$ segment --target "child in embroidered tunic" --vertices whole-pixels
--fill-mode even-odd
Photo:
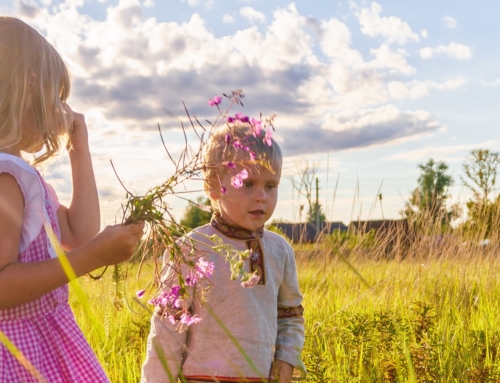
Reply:
[[[271,216],[277,203],[282,161],[281,151],[276,142],[268,140],[266,145],[261,136],[251,134],[251,126],[247,123],[237,123],[215,133],[210,137],[205,158],[205,189],[210,197],[215,211],[210,224],[198,228],[186,235],[196,243],[194,250],[206,262],[213,262],[214,268],[212,277],[199,281],[209,287],[208,302],[202,305],[196,299],[186,303],[190,306],[191,318],[202,318],[199,322],[187,327],[187,331],[177,332],[166,316],[157,310],[152,318],[141,382],[146,383],[176,383],[180,376],[188,382],[261,382],[276,381],[280,383],[290,383],[294,369],[298,372],[305,372],[300,356],[304,340],[304,322],[302,314],[302,297],[298,285],[294,253],[287,241],[278,234],[263,229],[264,224]],[[245,266],[248,272],[256,272],[258,283],[252,288],[243,288],[238,280],[230,280],[231,271],[223,256],[215,252],[207,238],[218,235],[224,243],[242,251],[249,249],[252,255]],[[236,161],[230,163],[224,160],[237,145],[244,141],[246,151],[254,157],[265,156],[270,166],[257,166],[248,168],[248,177],[235,181],[235,174],[245,174],[246,164],[236,153]],[[164,286],[166,292],[175,282],[175,271],[167,264],[164,268]],[[226,169],[211,165],[227,163]],[[231,186],[231,182],[240,182],[239,188]],[[168,263],[168,250],[164,261]]]
[[[99,234],[99,205],[88,144],[87,130],[83,116],[72,111],[66,103],[70,88],[68,72],[59,55],[49,43],[31,27],[16,18],[0,16],[0,268],[0,383],[100,383],[109,381],[78,326],[68,303],[68,280],[55,251],[49,242],[46,231],[54,233],[67,253],[68,260],[76,275],[80,276],[102,266],[118,263],[130,257],[142,233],[143,224],[108,227]],[[69,209],[59,203],[53,189],[46,183],[37,170],[21,157],[22,152],[38,154],[33,163],[41,163],[55,155],[64,143],[66,136],[70,139],[67,146],[72,168],[73,194]],[[23,355],[13,356],[11,344]]]

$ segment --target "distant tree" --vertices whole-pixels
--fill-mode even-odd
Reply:
[[[467,219],[463,226],[467,235],[475,237],[479,236],[480,238],[485,239],[490,238],[492,231],[496,228],[500,227],[500,194],[494,201],[486,200],[470,200],[466,203],[467,209]]]
[[[308,221],[315,223],[318,227],[320,222],[322,222],[326,221],[326,217],[322,210],[322,206],[319,202],[319,180],[317,176],[316,179],[316,197],[315,201],[310,209],[308,213]]]
[[[467,220],[464,225],[467,233],[471,235],[478,235],[484,238],[488,238],[494,228],[499,226],[500,216],[500,197],[497,197],[494,201],[490,200],[495,189],[497,173],[500,162],[500,154],[486,149],[477,149],[470,152],[462,165],[463,170],[466,177],[461,177],[463,184],[473,192],[474,197],[466,203],[467,209]]]
[[[448,166],[443,162],[437,162],[431,158],[427,163],[417,165],[420,170],[420,175],[418,179],[418,186],[412,193],[403,210],[403,215],[407,218],[414,221],[424,221],[433,224],[447,225],[455,216],[456,209],[448,210],[446,204],[449,197],[448,192],[449,188],[453,185],[454,181],[451,175],[447,174]]]
[[[209,198],[205,196],[197,196],[196,203],[189,203],[184,212],[184,214],[180,221],[181,225],[187,228],[193,229],[200,226],[210,222],[212,214],[211,204]]]
[[[316,224],[316,222],[322,222],[326,221],[326,217],[322,210],[322,206],[317,202],[319,201],[315,201],[312,205],[307,214],[307,221]]]
[[[314,223],[326,221],[326,217],[322,210],[322,206],[319,202],[318,192],[319,193],[318,179],[316,176],[318,169],[318,163],[311,163],[307,160],[303,160],[295,163],[295,174],[287,177],[291,182],[293,187],[298,193],[306,198],[308,206],[307,217],[306,216],[307,221]],[[313,195],[315,189],[316,198],[313,201]],[[300,205],[301,213],[303,209],[303,205]]]
[[[465,186],[473,192],[477,200],[488,201],[491,194],[495,188],[498,167],[500,163],[500,154],[497,152],[493,152],[487,149],[475,149],[477,150],[472,150],[462,165],[462,167],[466,177],[460,176]]]

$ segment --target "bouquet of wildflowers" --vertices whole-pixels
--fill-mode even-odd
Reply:
[[[186,307],[186,302],[197,298],[202,304],[207,301],[208,288],[201,288],[197,282],[203,279],[210,279],[214,271],[213,263],[205,261],[201,253],[196,251],[199,244],[192,238],[185,236],[187,230],[180,225],[170,214],[166,198],[176,194],[176,188],[188,180],[204,180],[204,173],[210,169],[223,169],[231,173],[231,186],[237,188],[242,187],[249,173],[257,171],[259,166],[270,166],[268,159],[253,152],[245,137],[232,135],[231,127],[237,124],[248,124],[248,138],[260,139],[267,145],[272,146],[273,117],[265,120],[247,117],[240,112],[233,115],[228,114],[234,105],[243,106],[241,99],[245,96],[241,90],[235,90],[230,95],[216,96],[209,100],[208,104],[217,109],[216,119],[206,128],[196,117],[192,117],[185,106],[185,111],[190,123],[190,127],[198,137],[196,150],[189,146],[185,126],[181,123],[185,139],[185,146],[177,161],[172,157],[162,137],[164,147],[175,168],[174,174],[162,184],[149,190],[144,196],[136,196],[127,190],[127,201],[123,208],[123,224],[144,220],[149,224],[147,238],[140,244],[141,264],[148,258],[154,261],[155,277],[145,289],[137,292],[138,298],[142,298],[148,290],[153,296],[148,302],[181,331],[202,319],[190,315]],[[220,237],[215,235],[205,239],[211,243],[211,249],[223,256],[230,265],[232,280],[240,278],[242,287],[252,287],[260,280],[258,275],[244,271],[244,261],[250,257],[250,251],[237,251],[229,245],[223,243]],[[208,137],[223,126],[227,126],[229,133],[224,136],[224,155],[220,161],[208,164],[202,160],[207,147]],[[169,268],[170,282],[166,290],[162,280],[165,267]],[[157,261],[166,250],[169,258],[164,260],[168,266],[160,266]],[[224,97],[229,103],[226,109],[220,108]],[[226,187],[220,185],[210,187],[218,187],[221,193],[227,193]],[[237,171],[236,162],[243,164],[243,170]],[[120,272],[115,269],[115,273],[119,276]]]

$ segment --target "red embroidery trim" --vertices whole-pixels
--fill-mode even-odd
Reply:
[[[199,376],[183,375],[188,383],[193,382],[208,382],[219,383],[217,382],[224,383],[262,383],[266,382],[267,383],[267,379],[255,378],[228,377],[221,377],[217,376],[213,377],[209,376]]]
[[[297,317],[302,317],[303,315],[304,309],[302,305],[300,305],[296,307],[278,307],[278,319],[288,318]]]

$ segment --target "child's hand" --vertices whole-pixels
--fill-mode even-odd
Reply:
[[[294,367],[288,363],[280,360],[275,360],[272,365],[271,371],[269,375],[269,382],[290,383],[292,378],[293,372]]]
[[[139,240],[143,234],[144,222],[140,220],[140,222],[123,226],[121,225],[108,226],[102,231],[96,235],[89,245],[94,247],[103,266],[106,265],[113,265],[126,260],[131,257]]]
[[[74,112],[68,104],[65,104],[65,110],[69,125],[71,130],[70,133],[70,139],[68,143],[68,148],[72,148],[77,151],[80,149],[86,149],[88,146],[88,132],[86,124],[84,115],[79,113]]]

